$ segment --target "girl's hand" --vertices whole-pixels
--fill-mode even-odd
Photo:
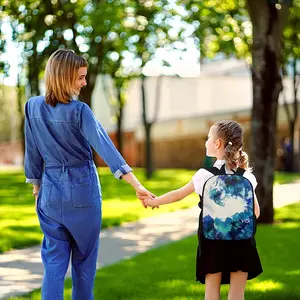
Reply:
[[[150,197],[144,199],[144,203],[148,206],[149,206],[153,208],[157,208],[155,207],[159,208],[159,206],[157,202],[157,197],[156,199],[148,198]]]
[[[135,187],[136,194],[139,199],[142,203],[145,208],[147,208],[147,205],[145,203],[145,199],[148,198],[152,199],[156,197],[156,196],[149,191],[144,187],[141,185],[137,185],[139,186]]]

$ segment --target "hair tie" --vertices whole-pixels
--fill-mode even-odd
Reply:
[[[227,143],[232,146],[232,142],[230,141]]]

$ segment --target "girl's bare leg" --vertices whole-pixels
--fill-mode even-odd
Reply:
[[[248,274],[248,273],[240,271],[236,272],[234,272],[230,273],[230,287],[228,296],[228,300],[244,300],[244,294],[247,280]]]
[[[215,273],[213,274],[207,274],[205,278],[205,300],[220,300],[220,288],[222,273]]]

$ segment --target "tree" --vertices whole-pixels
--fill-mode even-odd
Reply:
[[[207,0],[200,1],[192,0],[183,0],[180,2],[184,5],[187,12],[184,19],[188,24],[191,24],[196,28],[192,34],[195,38],[196,45],[199,47],[200,53],[200,60],[202,61],[206,58],[214,58],[217,54],[222,53],[229,57],[235,57],[245,59],[250,65],[251,61],[251,53],[249,47],[252,43],[252,29],[248,14],[244,0],[239,0],[235,1],[229,0],[224,1],[220,0],[213,1]]]
[[[82,91],[80,98],[89,105],[91,104],[91,96],[93,91],[97,76],[102,71],[104,58],[109,44],[114,40],[114,29],[122,26],[122,21],[126,15],[125,9],[125,5],[121,0],[107,1],[97,0],[99,1],[81,0],[76,1],[76,6],[71,0],[61,1],[42,1],[19,0],[7,2],[5,9],[11,20],[12,27],[14,28],[14,38],[18,43],[22,43],[24,47],[23,55],[26,66],[29,86],[31,95],[36,95],[40,93],[39,86],[40,76],[44,68],[47,58],[57,49],[61,47],[73,49],[77,53],[85,57],[89,63],[89,71],[87,77],[88,85]]]
[[[123,111],[127,100],[126,95],[127,90],[130,80],[133,78],[124,74],[122,70],[123,69],[120,63],[117,63],[112,65],[104,67],[104,71],[108,73],[113,83],[113,91],[109,86],[108,80],[106,80],[107,76],[101,75],[103,88],[105,92],[109,102],[109,106],[110,106],[117,125],[117,147],[120,153],[123,154],[123,138],[122,134],[123,128]],[[112,69],[107,70],[111,67]]]
[[[158,116],[159,109],[161,90],[162,76],[159,76],[157,79],[156,94],[154,114],[152,118],[150,119],[147,113],[147,106],[146,87],[145,83],[147,78],[143,73],[141,76],[141,85],[142,113],[142,118],[144,126],[145,134],[145,158],[146,176],[149,180],[150,179],[154,170],[153,165],[152,157],[151,136],[151,132],[152,126],[156,123]]]
[[[26,75],[28,82],[30,96],[40,95],[40,76],[45,66],[45,61],[58,47],[62,46],[67,47],[73,43],[65,39],[64,35],[69,28],[69,23],[74,22],[74,15],[72,12],[74,5],[69,1],[61,2],[63,1],[40,1],[19,0],[15,1],[6,1],[4,7],[5,12],[9,17],[11,26],[13,30],[13,40],[22,48],[21,55],[23,59],[23,68],[26,69]]]
[[[155,57],[156,50],[160,47],[169,45],[170,41],[167,37],[167,30],[171,28],[167,21],[171,15],[168,7],[165,7],[163,3],[159,1],[147,2],[140,0],[133,0],[128,2],[127,10],[128,14],[123,23],[124,28],[115,28],[115,35],[123,39],[115,39],[109,46],[107,54],[104,63],[103,71],[112,77],[116,91],[116,96],[114,102],[115,113],[117,122],[117,135],[119,148],[122,149],[122,139],[121,134],[123,111],[124,106],[126,102],[126,91],[130,81],[132,78],[141,77],[141,82],[142,118],[145,130],[145,155],[146,175],[149,179],[152,176],[153,168],[151,142],[151,127],[157,121],[159,96],[157,97],[155,107],[155,113],[152,119],[148,117],[147,110],[147,103],[145,87],[146,76],[142,72],[143,68],[151,58]],[[160,91],[160,85],[161,77],[158,78],[158,91]],[[132,61],[132,65],[128,66],[128,60]]]
[[[286,100],[284,87],[282,93],[283,93],[284,105],[288,121],[289,128],[289,132],[291,143],[291,151],[290,164],[294,171],[300,168],[299,161],[300,161],[299,150],[300,144],[295,146],[295,137],[297,121],[299,117],[298,107],[299,105],[298,95],[299,83],[300,85],[299,73],[297,65],[300,59],[300,39],[299,35],[300,29],[300,1],[298,0],[293,2],[293,7],[291,7],[288,19],[288,23],[284,31],[284,49],[283,72],[284,75],[288,75],[288,69],[291,64],[292,68],[292,78],[293,84],[292,88],[293,92],[293,103],[290,107]]]
[[[122,113],[125,101],[124,96],[124,91],[131,75],[136,73],[136,69],[126,73],[124,77],[117,75],[122,68],[120,61],[116,61],[113,67],[105,68],[105,61],[109,60],[110,53],[121,54],[123,61],[126,53],[134,52],[134,61],[140,61],[139,69],[141,70],[153,55],[157,46],[165,46],[166,34],[158,27],[171,28],[168,24],[164,24],[168,14],[166,9],[160,16],[163,7],[167,7],[165,1],[124,0],[77,0],[75,6],[73,0],[59,1],[45,1],[18,0],[5,2],[5,9],[10,18],[14,33],[14,40],[24,46],[23,56],[31,95],[39,94],[39,83],[46,60],[58,47],[65,47],[73,49],[79,54],[84,56],[89,61],[89,70],[87,76],[87,86],[81,92],[80,99],[91,106],[91,98],[98,74],[110,71],[118,92],[119,109],[117,113],[118,127],[118,138],[120,147],[122,147],[121,132]],[[146,157],[150,158],[151,150],[148,148]]]
[[[282,57],[282,43],[284,26],[285,26],[288,14],[289,6],[285,3],[280,4],[275,1],[270,1],[248,0],[249,12],[253,27],[252,66],[253,96],[252,121],[252,153],[255,165],[255,174],[259,183],[256,192],[261,205],[261,211],[260,222],[267,223],[272,223],[274,219],[273,202],[273,187],[275,164],[275,156],[278,101],[279,95],[282,89],[281,65]]]
[[[221,52],[228,56],[233,56],[246,59],[250,66],[252,75],[253,89],[252,123],[252,144],[251,154],[254,166],[254,172],[259,183],[256,192],[261,205],[261,213],[260,222],[267,223],[273,223],[273,186],[275,163],[275,150],[278,100],[282,87],[281,71],[283,30],[287,19],[290,1],[262,0],[235,1],[231,0],[224,1],[220,0],[212,1],[205,0],[200,3],[196,1],[183,1],[190,9],[188,20],[195,23],[196,27],[195,35],[198,39],[201,55],[205,57],[213,57],[217,52]]]
[[[129,40],[136,60],[139,61],[141,84],[142,119],[145,135],[145,171],[147,179],[151,178],[154,169],[153,164],[153,157],[151,139],[151,130],[154,124],[157,120],[160,97],[159,97],[161,77],[158,79],[156,103],[155,105],[154,116],[150,117],[148,111],[149,102],[147,99],[146,83],[147,77],[142,73],[145,66],[155,55],[158,48],[163,47],[168,47],[172,48],[172,41],[179,39],[179,36],[170,36],[169,31],[172,27],[170,22],[172,18],[176,13],[169,5],[167,1],[153,1],[133,0],[134,15],[136,20],[132,25],[133,34],[135,32]]]

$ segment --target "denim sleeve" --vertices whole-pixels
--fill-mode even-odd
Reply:
[[[42,176],[43,168],[43,160],[38,150],[35,142],[30,124],[29,116],[28,111],[28,101],[25,106],[25,125],[24,129],[25,137],[25,155],[24,164],[26,180],[26,183],[28,183],[36,185],[40,185]]]
[[[111,171],[117,179],[121,179],[122,175],[124,175],[132,171],[132,170],[128,165],[117,149],[115,147],[110,138],[99,122],[96,120],[95,116],[90,108],[85,104],[83,104],[79,121],[79,125],[80,131],[85,138],[88,142],[103,159],[109,167]]]

